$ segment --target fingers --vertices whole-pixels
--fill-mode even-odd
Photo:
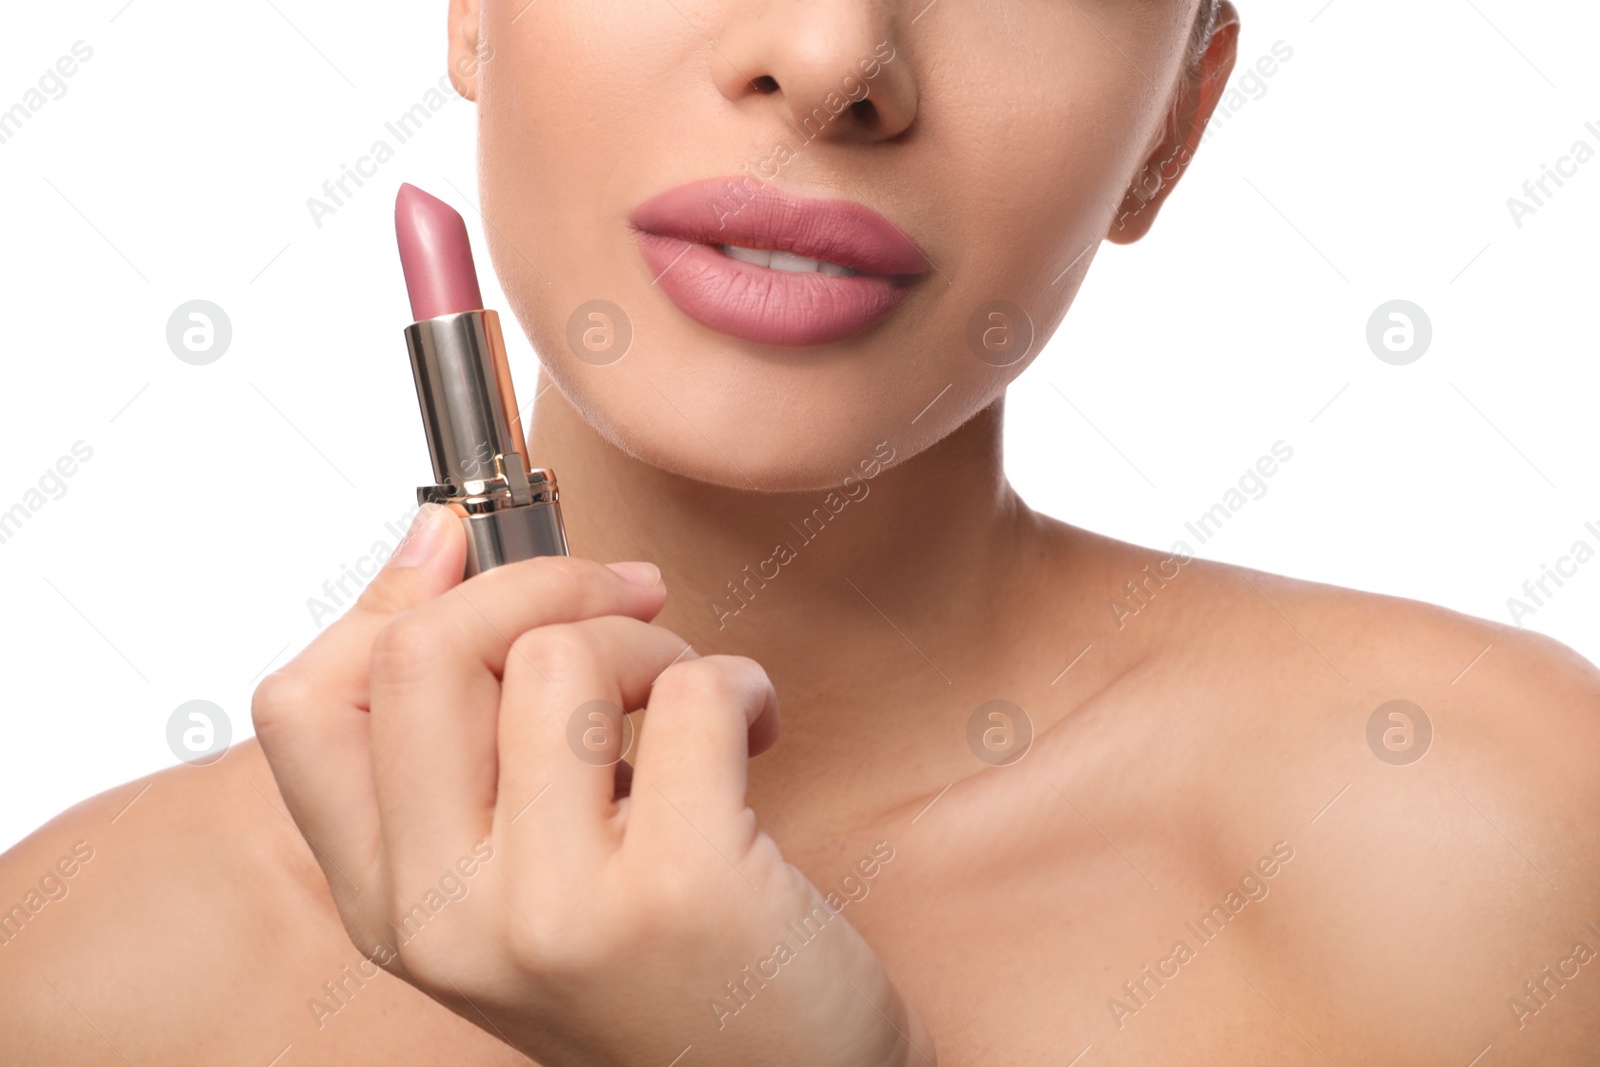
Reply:
[[[677,659],[696,655],[680,637],[666,629],[634,619],[614,616],[532,630],[520,637],[506,667],[499,728],[500,755],[499,830],[514,824],[519,833],[536,826],[557,827],[559,833],[541,835],[541,848],[571,850],[565,857],[546,854],[545,860],[560,867],[567,860],[579,863],[596,848],[615,849],[601,829],[611,816],[617,764],[623,752],[626,733],[622,712],[643,708],[653,681]]]
[[[636,833],[669,855],[676,848],[704,848],[707,841],[724,854],[742,847],[754,827],[746,812],[747,761],[756,741],[765,749],[776,739],[779,724],[776,694],[765,672],[755,661],[742,657],[720,655],[682,660],[663,672],[651,691],[634,767],[628,835],[631,841]]]
[[[348,612],[324,631],[288,665],[267,676],[255,691],[252,708],[255,731],[296,824],[313,848],[335,893],[351,889],[364,881],[373,861],[378,835],[378,815],[369,764],[367,707],[371,645],[377,633],[394,616],[434,598],[460,581],[466,553],[460,524],[447,509],[431,505],[420,510],[403,542]]]
[[[491,832],[496,804],[497,780],[511,763],[497,752],[502,675],[523,676],[522,691],[536,693],[575,672],[562,656],[539,656],[539,631],[599,616],[631,617],[641,627],[661,609],[666,592],[654,570],[638,585],[616,569],[576,558],[546,557],[504,566],[475,577],[444,596],[393,618],[380,632],[373,647],[371,739],[373,773],[388,865],[402,882],[430,883],[452,859]],[[684,645],[673,639],[659,642],[669,661]],[[558,736],[563,768],[577,763]],[[600,696],[617,691],[615,680],[595,693]],[[586,679],[588,688],[601,686],[598,680]]]
[[[430,636],[401,651],[421,653],[418,673],[434,670],[437,655],[453,659],[474,658],[498,677],[502,674],[514,640],[522,633],[537,626],[617,614],[648,620],[654,618],[665,602],[665,588],[655,567],[639,574],[636,564],[605,565],[573,557],[542,557],[497,568],[462,583],[451,594],[425,606],[426,619],[415,620]],[[448,648],[436,643],[434,635],[448,639]]]

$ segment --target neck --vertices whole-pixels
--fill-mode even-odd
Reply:
[[[924,714],[931,701],[966,700],[965,684],[982,685],[981,664],[994,665],[1017,638],[994,624],[1026,594],[1027,566],[1042,527],[1006,482],[1002,467],[1002,402],[996,402],[940,443],[869,478],[803,492],[768,493],[718,486],[678,476],[634,459],[607,442],[552,387],[540,395],[528,441],[533,462],[557,472],[572,553],[599,561],[646,560],[661,567],[669,595],[659,620],[702,654],[742,654],[761,662],[779,691],[786,747],[795,752],[802,735],[868,743]]]

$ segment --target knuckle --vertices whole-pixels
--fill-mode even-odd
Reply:
[[[767,684],[765,672],[755,661],[746,657],[720,654],[679,661],[668,668],[655,683],[654,692],[662,692],[669,699],[712,701],[721,703],[742,702],[754,690]]]
[[[502,930],[503,944],[521,970],[553,988],[565,988],[574,980],[606,971],[612,964],[626,956],[628,944],[637,944],[640,930],[623,915],[614,913],[603,918],[594,908],[574,904],[570,907],[518,908],[509,916]]]
[[[578,952],[581,930],[561,929],[561,925],[550,921],[548,915],[534,909],[516,909],[508,918],[503,935],[507,950],[523,969],[544,975],[561,974],[581,967]]]
[[[450,972],[452,958],[456,956],[453,945],[444,942],[442,938],[418,938],[402,942],[396,947],[395,955],[407,975],[423,990],[436,990],[445,985],[445,978]]]
[[[768,676],[763,666],[757,661],[747,656],[728,654],[713,654],[702,659],[711,661],[729,677],[745,685],[762,686],[769,684]]]
[[[442,639],[429,613],[419,608],[394,615],[380,627],[372,641],[372,672],[374,677],[385,676],[404,676],[425,669],[441,655]]]
[[[406,973],[421,986],[432,987],[443,985],[446,977],[458,969],[461,956],[461,946],[447,922],[437,921],[425,904],[396,898],[391,905],[389,927],[394,936],[392,953]]]
[[[316,689],[309,679],[291,665],[266,676],[258,685],[252,696],[251,711],[253,725],[258,735],[271,733],[293,723],[298,715],[312,704]]]
[[[517,908],[507,917],[502,934],[503,944],[510,957],[526,970],[546,967],[551,959],[555,948],[548,926],[534,909]]]
[[[711,895],[701,868],[690,864],[677,863],[666,865],[652,876],[650,894],[651,911],[660,921],[673,928],[681,928],[686,921],[701,913]]]
[[[523,663],[535,670],[541,678],[554,683],[575,680],[585,675],[601,654],[600,642],[597,637],[581,624],[554,624],[526,631],[512,642],[512,657],[507,664]]]

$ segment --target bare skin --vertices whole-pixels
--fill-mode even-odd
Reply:
[[[1581,1064],[1600,1019],[1600,985],[1585,966],[1519,1027],[1506,1001],[1564,958],[1600,919],[1592,757],[1600,740],[1600,673],[1556,642],[1427,606],[1192,561],[1119,630],[1107,605],[1122,582],[1166,558],[1035,516],[1003,491],[977,533],[1017,538],[1013,552],[985,552],[977,539],[930,540],[909,568],[871,558],[867,528],[822,542],[770,591],[772,632],[781,632],[785,597],[832,597],[849,576],[896,625],[841,598],[829,625],[790,629],[791,655],[766,655],[785,710],[785,739],[751,763],[750,803],[787,858],[821,887],[835,886],[881,840],[895,853],[846,911],[931,1028],[941,1064],[1065,1062],[1085,1047],[1115,1063],[1467,1063],[1491,1043],[1496,1062]],[[523,1063],[495,1039],[382,972],[359,986],[340,971],[361,961],[341,927],[315,859],[294,828],[253,740],[210,767],[167,770],[74,807],[4,856],[0,884],[13,900],[80,839],[95,848],[63,901],[49,905],[6,946],[0,991],[8,1019],[0,1045],[6,1063],[114,1063],[169,1063],[280,1062]],[[1038,736],[1020,763],[992,768],[975,759],[965,740],[970,711],[1000,692],[1028,711]],[[1430,752],[1409,767],[1380,762],[1365,741],[1368,716],[1397,696],[1424,707],[1436,731]],[[921,468],[993,470],[993,426],[981,420],[947,445],[881,478],[878,521],[893,522],[894,498]],[[659,620],[705,649],[746,650],[761,645],[761,615],[719,632],[692,595],[681,595]],[[572,532],[601,555],[641,555],[641,534],[608,522],[600,496]],[[1211,942],[1189,928],[1249,872],[1275,872]],[[597,444],[588,458],[559,448],[577,499],[588,476],[615,476],[620,457]],[[966,570],[983,598],[938,593],[936,575]],[[663,552],[668,590],[694,588],[692,573]],[[1186,962],[1160,964],[1178,940],[1194,951]],[[934,626],[919,595],[947,607]],[[322,986],[343,980],[342,1007]],[[1177,975],[1156,986],[1144,967]]]
[[[894,852],[844,910],[928,1026],[940,1063],[1473,1064],[1586,1064],[1600,1021],[1600,979],[1586,949],[1600,950],[1599,786],[1600,672],[1557,642],[1419,604],[1191,560],[1173,572],[1170,552],[1118,543],[1031,512],[1006,484],[1000,452],[1004,375],[943,343],[994,292],[1029,296],[1042,329],[1060,320],[1082,275],[1045,285],[1090,237],[1137,238],[1172,189],[1125,195],[1133,171],[1174,157],[1167,97],[1142,91],[1158,75],[1177,84],[1178,128],[1197,138],[1234,56],[1231,8],[1202,73],[1180,76],[1190,3],[1092,4],[1093,26],[1070,7],[1025,0],[1022,19],[981,21],[949,3],[911,28],[924,3],[857,0],[796,5],[678,1],[635,39],[600,6],[456,3],[451,14],[452,68],[485,113],[484,201],[497,268],[554,378],[534,416],[530,453],[560,473],[574,552],[594,560],[653,560],[664,572],[668,604],[656,621],[703,652],[748,655],[767,669],[783,707],[783,738],[749,765],[748,803],[787,859],[822,889],[838,887],[881,842]],[[254,740],[210,767],[170,769],[84,802],[0,857],[0,906],[19,901],[83,841],[65,897],[40,908],[0,948],[0,1063],[524,1064],[487,1018],[459,1017],[388,973],[366,969]],[[875,117],[811,147],[784,181],[893,207],[951,278],[909,302],[899,328],[841,346],[825,360],[761,358],[683,322],[640,275],[615,214],[660,183],[654,171],[685,135],[805,102],[780,94],[754,96],[713,56],[714,93],[693,79],[708,31],[743,75],[823,88],[882,37],[903,46],[874,88]],[[726,590],[881,441],[897,458],[732,617]],[[621,285],[650,354],[603,373],[565,355],[559,333],[571,306]],[[994,767],[968,745],[974,710],[997,698],[1024,708],[1035,736],[1019,762]],[[1425,709],[1433,740],[1416,763],[1385,763],[1368,743],[1369,718],[1397,698]],[[497,42],[484,79],[465,74],[483,26]],[[768,141],[756,125],[740,129],[724,168]],[[979,183],[997,157],[1013,161],[1006,197]],[[524,248],[568,255],[541,283]],[[1148,583],[1138,614],[1113,613],[1129,582]],[[673,177],[704,177],[703,161],[685,159]],[[522,142],[576,146],[565,153],[524,152]]]

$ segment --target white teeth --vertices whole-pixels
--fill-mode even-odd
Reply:
[[[723,245],[720,250],[731,258],[765,267],[770,267],[773,254],[772,250],[751,249],[734,246]]]
[[[797,273],[812,273],[817,271],[819,261],[784,251],[774,251],[771,255],[770,268],[776,270]]]
[[[801,256],[785,251],[746,248],[721,244],[720,250],[731,258],[779,271],[793,273],[820,273],[833,277],[854,277],[858,272],[851,268],[828,262]]]

